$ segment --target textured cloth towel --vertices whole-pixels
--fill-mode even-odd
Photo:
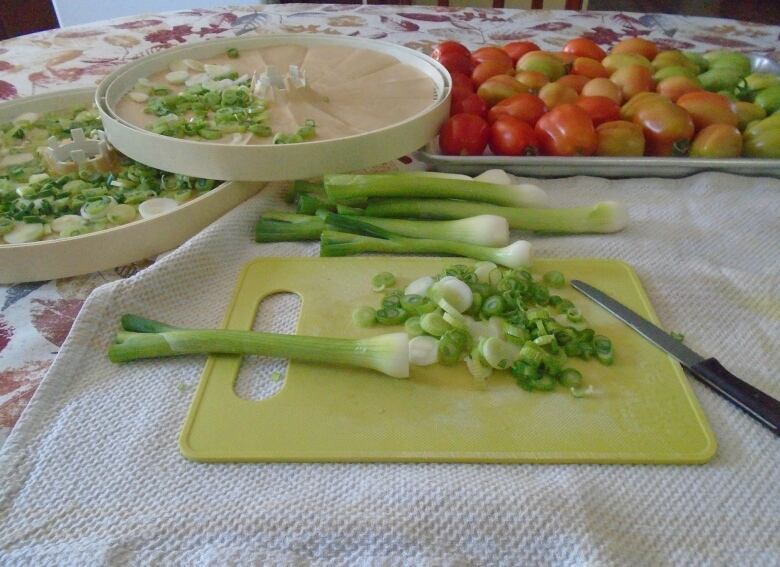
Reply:
[[[204,359],[192,357],[113,366],[104,355],[123,312],[135,312],[181,325],[212,327],[220,323],[241,265],[259,255],[316,255],[317,244],[255,244],[250,237],[259,213],[279,203],[272,185],[136,277],[104,285],[91,295],[50,371],[0,453],[0,562],[7,564],[117,564],[372,563],[618,565],[780,565],[780,445],[767,430],[698,383],[694,387],[719,441],[719,454],[704,466],[661,466],[401,464],[196,464],[179,454],[178,438]],[[537,256],[619,258],[634,265],[665,327],[686,333],[688,345],[703,354],[716,355],[731,371],[780,398],[780,181],[706,174],[684,179],[613,181],[589,178],[541,181],[554,203],[585,204],[608,198],[626,202],[632,218],[629,228],[617,235],[532,237]]]

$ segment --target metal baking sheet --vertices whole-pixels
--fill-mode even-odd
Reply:
[[[738,158],[722,159],[646,157],[565,157],[533,156],[517,157],[486,155],[480,156],[450,156],[439,153],[437,140],[433,140],[426,147],[415,154],[418,159],[437,171],[475,175],[489,169],[499,168],[517,175],[535,177],[564,177],[582,175],[610,178],[653,177],[679,178],[707,171],[716,171],[748,176],[780,177],[780,159]],[[780,62],[761,56],[751,56],[754,72],[780,73]]]

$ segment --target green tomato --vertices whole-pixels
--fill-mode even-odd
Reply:
[[[779,110],[780,110],[780,85],[776,85],[762,90],[755,95],[754,102],[763,108],[769,115]]]
[[[780,76],[769,73],[753,73],[744,78],[748,88],[754,91],[759,91],[774,86],[780,85]]]
[[[771,116],[760,121],[749,124],[744,133],[743,154],[748,157],[767,158],[772,158],[776,159],[780,158],[780,113]]]
[[[710,64],[710,70],[718,68],[725,69],[732,69],[738,73],[741,79],[751,73],[752,65],[750,59],[742,53],[725,50],[717,50],[706,53],[704,57]]]
[[[709,62],[705,59],[703,55],[698,53],[692,52],[684,52],[685,57],[695,65],[698,67],[699,73],[707,72],[710,66]]]
[[[698,78],[704,88],[708,91],[716,92],[721,91],[734,91],[742,78],[737,70],[730,68],[721,67],[723,68],[712,68],[708,71],[698,76]]]

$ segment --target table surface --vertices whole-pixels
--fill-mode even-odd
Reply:
[[[456,39],[471,47],[525,38],[536,42],[544,49],[557,50],[570,38],[584,34],[605,47],[624,37],[637,35],[653,39],[661,48],[704,50],[725,48],[764,54],[780,61],[780,27],[716,19],[650,14],[511,10],[409,6],[283,4],[263,6],[204,9],[144,15],[40,33],[0,42],[0,101],[55,90],[95,85],[109,72],[135,58],[178,45],[215,38],[280,32],[339,34],[385,40],[428,52],[441,39]],[[0,286],[0,444],[7,437],[53,361],[86,297],[99,285],[137,273],[151,262],[143,262],[109,271],[53,281]]]

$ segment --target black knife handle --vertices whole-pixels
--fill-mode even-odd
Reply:
[[[701,381],[728,399],[771,430],[780,437],[780,401],[772,397],[735,376],[725,368],[714,358],[708,358],[697,364],[690,367],[691,373]]]

